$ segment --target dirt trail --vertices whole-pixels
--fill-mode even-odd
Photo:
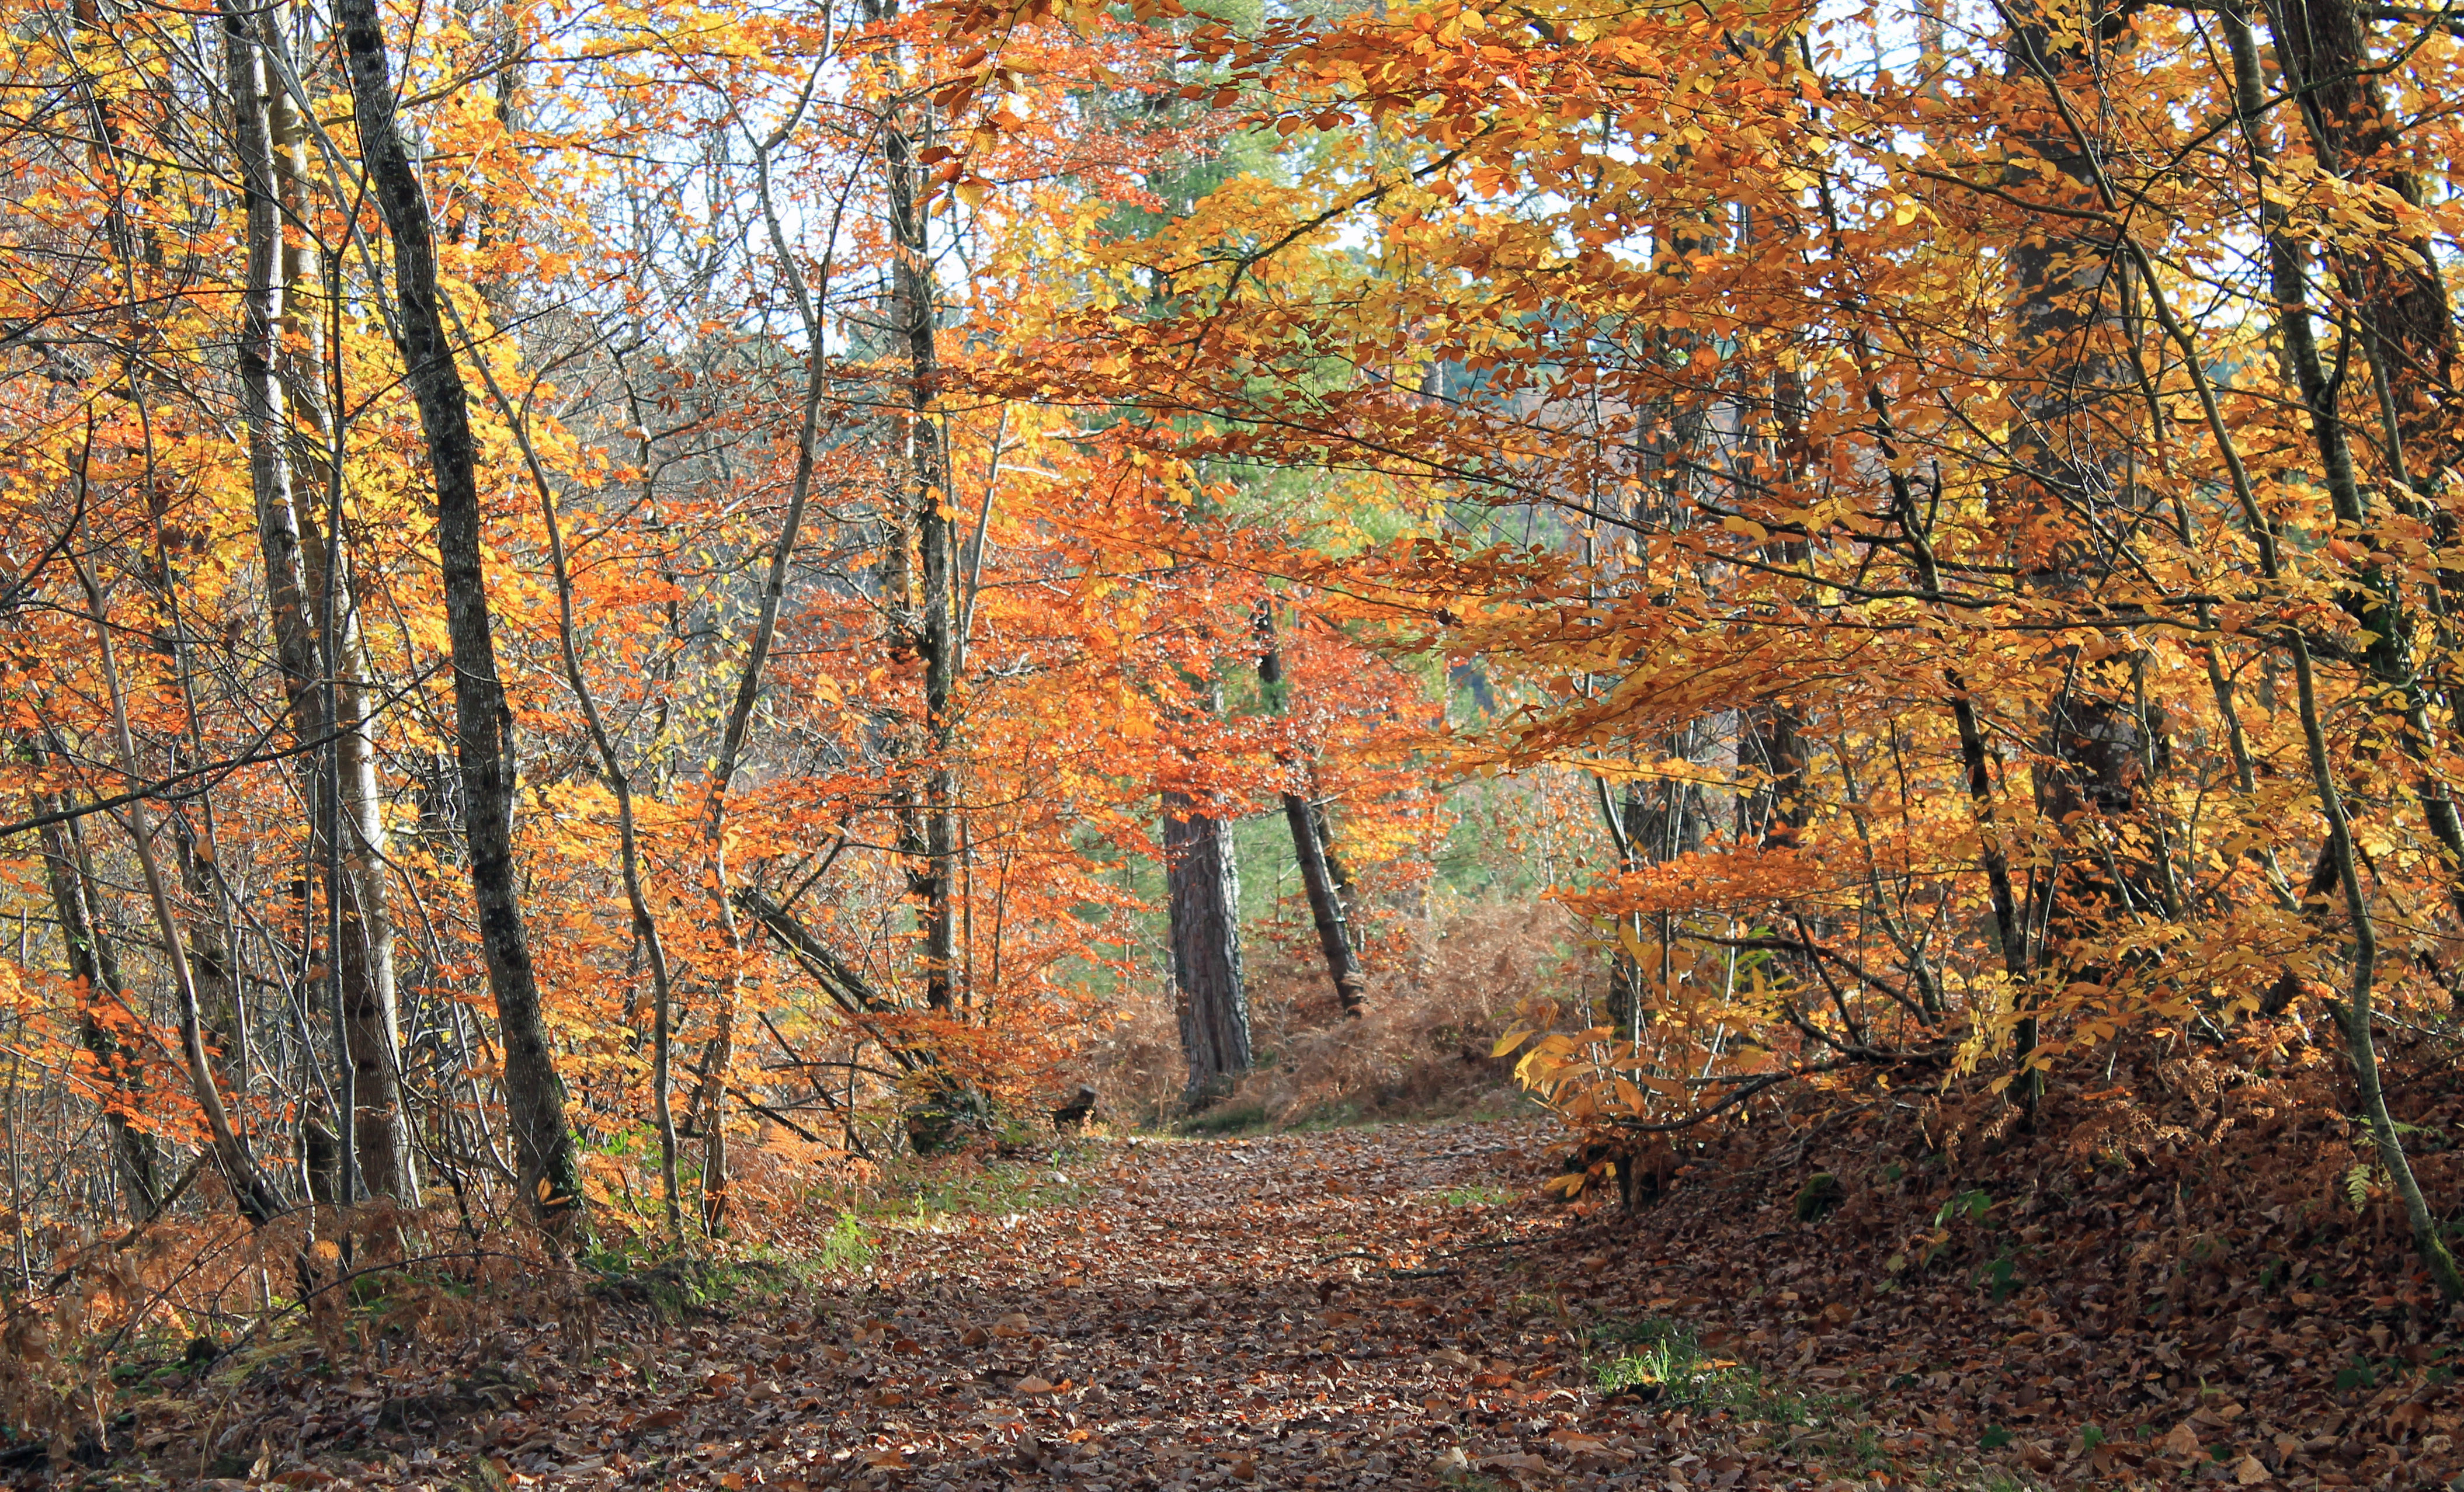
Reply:
[[[749,1359],[742,1381],[681,1395],[682,1422],[625,1436],[630,1460],[671,1486],[891,1484],[925,1488],[1034,1484],[1088,1488],[1421,1486],[1472,1482],[1485,1461],[1491,1477],[1534,1478],[1546,1459],[1525,1449],[1533,1436],[1572,1432],[1593,1410],[1569,1331],[1537,1301],[1502,1293],[1496,1267],[1530,1229],[1559,1226],[1521,1205],[1547,1153],[1546,1131],[1529,1122],[1184,1142],[1111,1142],[1054,1174],[1092,1189],[1083,1201],[889,1233],[872,1279],[825,1298],[824,1318],[795,1336],[776,1323],[748,1333],[687,1330],[678,1344],[722,1358],[732,1347]]]
[[[2361,1266],[2329,1297],[2332,1233],[2285,1240],[2309,1288],[2267,1294],[2256,1244],[2243,1245],[2248,1281],[2162,1268],[2165,1217],[2185,1258],[2220,1267],[2181,1224],[2173,1183],[2014,1149],[1952,1171],[1852,1135],[1813,1155],[1815,1133],[1703,1157],[1665,1201],[1639,1216],[1540,1197],[1557,1146],[1551,1126],[1524,1121],[1183,1142],[1104,1141],[1045,1167],[1045,1205],[884,1225],[872,1268],[720,1323],[633,1331],[585,1374],[552,1367],[567,1347],[544,1329],[530,1349],[538,1389],[498,1419],[457,1419],[431,1432],[428,1461],[389,1459],[372,1484],[468,1487],[481,1449],[504,1471],[484,1485],[962,1489],[1404,1488],[2020,1492],[2080,1485],[2427,1489],[2450,1484],[2464,1430],[2448,1318],[2417,1279],[2384,1294]],[[1806,1206],[1813,1174],[1831,1180],[1833,1209]]]
[[[1549,1125],[1510,1121],[1195,1141],[1106,1140],[1067,1149],[1025,1175],[940,1173],[932,1191],[944,1204],[973,1184],[978,1210],[925,1206],[908,1218],[871,1220],[874,1257],[765,1302],[752,1297],[686,1324],[607,1311],[586,1348],[551,1321],[503,1329],[459,1353],[431,1347],[392,1368],[269,1361],[236,1388],[165,1409],[189,1421],[156,1432],[155,1466],[117,1484],[161,1486],[169,1464],[250,1472],[210,1485],[499,1492],[517,1485],[581,1489],[1043,1488],[1115,1492],[1212,1488],[1722,1489],[1991,1485],[1911,1468],[1871,1424],[1718,1357],[1750,1349],[1734,1329],[1683,1337],[1684,1405],[1653,1387],[1603,1394],[1597,1367],[1651,1346],[1618,1334],[1683,1316],[1710,1325],[1739,1302],[1676,1282],[1730,1270],[1730,1257],[1651,1260],[1633,1218],[1584,1216],[1537,1196],[1556,1148]]]

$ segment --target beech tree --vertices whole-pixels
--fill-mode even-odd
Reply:
[[[1076,1089],[1122,1030],[1177,1035],[1180,1104],[1268,1089],[1281,1032],[1370,1045],[1411,1015],[1457,838],[1581,917],[1586,940],[1507,1042],[1534,1090],[1628,1157],[1751,1114],[1777,1089],[1973,1085],[2028,1125],[2061,1074],[2096,1070],[2132,1042],[2335,1054],[2359,1124],[2344,1173],[2402,1216],[2431,1278],[2462,1291],[2382,1046],[2439,1040],[2464,997],[2454,533],[2455,36],[2436,16],[2316,0],[2271,11],[2009,5],[1886,18],[1774,6],[1489,12],[1448,0],[1337,14],[1045,6],[494,8],[444,29],[372,0],[180,13],[29,0],[0,107],[0,396],[5,907],[21,914],[4,1010],[46,1153],[23,1226],[92,1217],[272,1240],[391,1216],[686,1238],[755,1229],[788,1171],[968,1143]]]

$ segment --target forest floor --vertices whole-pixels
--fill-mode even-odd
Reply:
[[[1784,1168],[1740,1168],[1637,1215],[1545,1196],[1563,1145],[1546,1121],[1511,1120],[1188,1140],[1113,1138],[1074,1143],[1031,1161],[947,1164],[905,1211],[840,1228],[825,1271],[680,1312],[610,1307],[578,1347],[566,1322],[503,1327],[470,1348],[327,1367],[312,1347],[268,1353],[133,1406],[135,1454],[88,1474],[91,1485],[484,1488],[513,1487],[1195,1489],[1199,1488],[1938,1488],[1991,1492],[2099,1483],[2431,1487],[2456,1472],[2453,1377],[2366,1313],[2401,1310],[2393,1299],[2337,1304],[2301,1293],[2257,1308],[2221,1298],[2218,1334],[2169,1317],[2132,1325],[2015,1277],[2011,1251],[1916,1273],[1857,1214],[1798,1218]],[[2289,1313],[2282,1341],[2320,1339],[2307,1357],[2233,1350],[2234,1326],[2266,1341],[2265,1308]],[[1914,1191],[1896,1214],[1935,1220],[1945,1242],[1969,1218]],[[2331,1349],[2349,1332],[2358,1374]]]

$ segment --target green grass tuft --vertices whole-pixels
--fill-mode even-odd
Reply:
[[[872,1262],[876,1254],[875,1240],[854,1213],[842,1211],[823,1242],[815,1262],[824,1270],[853,1273],[863,1270]]]
[[[1666,1405],[1729,1412],[1738,1419],[1785,1426],[1805,1426],[1854,1408],[1854,1401],[1839,1395],[1801,1393],[1770,1383],[1758,1369],[1706,1352],[1693,1330],[1674,1322],[1655,1319],[1608,1329],[1597,1336],[1628,1349],[1594,1368],[1596,1385],[1603,1393],[1640,1392]]]
[[[1089,1152],[1066,1147],[1044,1160],[977,1162],[971,1159],[928,1162],[895,1170],[879,1196],[862,1209],[862,1216],[885,1226],[920,1226],[945,1215],[991,1216],[1082,1204],[1097,1191],[1082,1171]]]

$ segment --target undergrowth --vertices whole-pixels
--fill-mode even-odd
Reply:
[[[1266,1129],[1270,1121],[1265,1106],[1258,1104],[1223,1104],[1201,1111],[1189,1117],[1177,1127],[1180,1132],[1194,1136],[1215,1137]]]
[[[1799,1391],[1770,1382],[1759,1369],[1708,1351],[1694,1331],[1679,1323],[1655,1318],[1594,1328],[1592,1343],[1617,1349],[1615,1355],[1593,1365],[1595,1385],[1603,1394],[1631,1393],[1656,1404],[1727,1413],[1740,1421],[1785,1427],[1810,1427],[1856,1410],[1857,1401],[1847,1396]]]
[[[836,1240],[850,1217],[891,1227],[925,1225],[946,1217],[993,1216],[1082,1204],[1097,1190],[1086,1172],[1092,1151],[1086,1142],[1066,1143],[1045,1155],[1012,1159],[992,1155],[971,1155],[895,1163],[887,1168],[877,1183],[847,1208],[831,1236]]]
[[[683,1319],[704,1310],[778,1299],[829,1266],[824,1253],[808,1248],[787,1248],[741,1240],[731,1244],[698,1239],[680,1252],[666,1244],[600,1247],[582,1261],[598,1279],[601,1293],[619,1300],[648,1305],[665,1319]]]
[[[1469,904],[1441,911],[1371,963],[1371,1000],[1366,1016],[1347,1017],[1337,1008],[1312,938],[1285,947],[1268,940],[1249,962],[1249,1018],[1258,1066],[1228,1095],[1193,1116],[1182,1099],[1188,1074],[1169,993],[1125,998],[1120,1019],[1087,1073],[1121,1121],[1195,1135],[1220,1135],[1266,1129],[1306,1130],[1385,1121],[1502,1117],[1539,1110],[1509,1083],[1510,1064],[1489,1057],[1492,1046],[1521,1002],[1544,994],[1564,995],[1598,974],[1571,918],[1551,906]]]
[[[877,1252],[874,1240],[858,1217],[850,1212],[842,1212],[817,1250],[816,1263],[825,1271],[857,1272],[871,1264]]]

